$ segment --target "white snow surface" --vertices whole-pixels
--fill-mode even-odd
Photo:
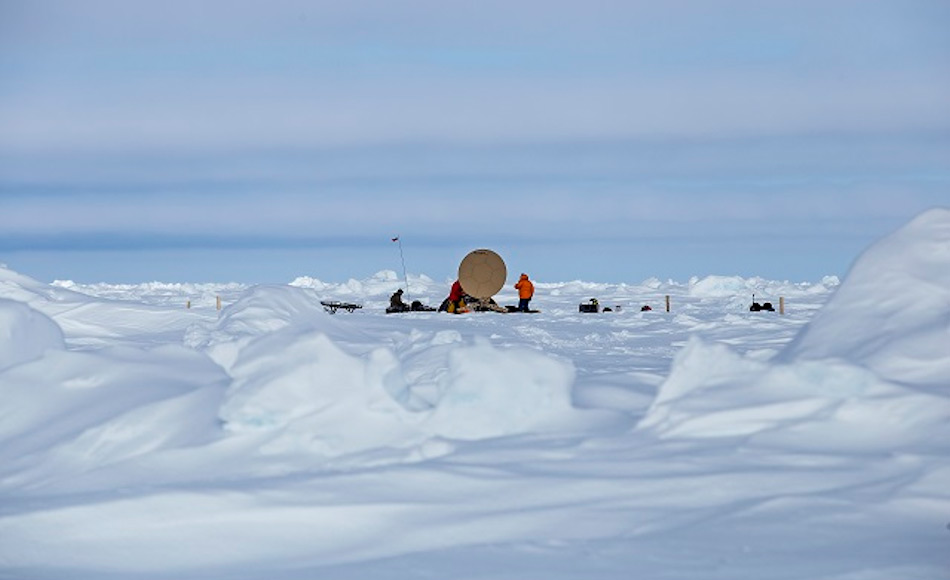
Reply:
[[[950,209],[932,209],[864,251],[843,281],[792,282],[710,275],[683,283],[650,279],[638,285],[536,281],[535,314],[384,313],[390,293],[407,283],[392,271],[338,284],[303,276],[286,285],[190,284],[82,285],[67,281],[43,284],[0,266],[0,578],[146,579],[381,578],[524,579],[935,580],[950,576]],[[452,281],[410,276],[407,298],[438,306]],[[786,312],[749,312],[753,293],[758,301],[785,302]],[[326,300],[360,303],[361,310],[329,314],[320,303]],[[577,312],[592,297],[612,311],[595,314]],[[496,299],[501,305],[518,302],[510,283]]]

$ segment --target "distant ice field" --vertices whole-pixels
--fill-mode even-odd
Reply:
[[[950,568],[950,243],[950,211],[935,208],[866,249],[845,278],[798,282],[717,276],[626,285],[536,280],[535,313],[384,313],[390,294],[402,286],[407,299],[438,306],[453,281],[383,271],[368,279],[329,283],[307,275],[281,285],[154,283],[129,285],[42,283],[0,267],[0,578],[332,578],[587,579],[591,578],[873,580],[942,578]],[[325,300],[360,304],[354,312],[327,312]],[[510,279],[496,299],[501,306],[518,302]],[[593,298],[610,312],[579,312]],[[750,312],[753,299],[776,310]]]

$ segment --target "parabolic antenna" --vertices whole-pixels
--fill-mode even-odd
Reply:
[[[504,262],[498,254],[488,249],[478,249],[469,253],[462,261],[459,266],[458,279],[465,293],[475,298],[486,300],[492,297],[503,288],[507,275],[507,270]]]

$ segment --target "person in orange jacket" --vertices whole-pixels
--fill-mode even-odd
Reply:
[[[525,312],[529,311],[529,303],[533,296],[534,290],[533,284],[529,279],[527,274],[522,273],[518,282],[513,287],[519,291],[519,300],[518,311]]]

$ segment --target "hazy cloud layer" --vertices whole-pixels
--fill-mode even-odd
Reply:
[[[950,203],[950,8],[946,1],[838,2],[484,2],[468,5],[440,2],[166,2],[154,5],[116,1],[70,2],[0,1],[0,252],[113,247],[240,247],[356,245],[399,231],[438,246],[448,239],[503,239],[512,246],[564,239],[579,244],[633,244],[639,239],[761,240],[770,236],[838,236],[869,240],[926,207]],[[833,264],[847,264],[852,246],[845,243]]]

